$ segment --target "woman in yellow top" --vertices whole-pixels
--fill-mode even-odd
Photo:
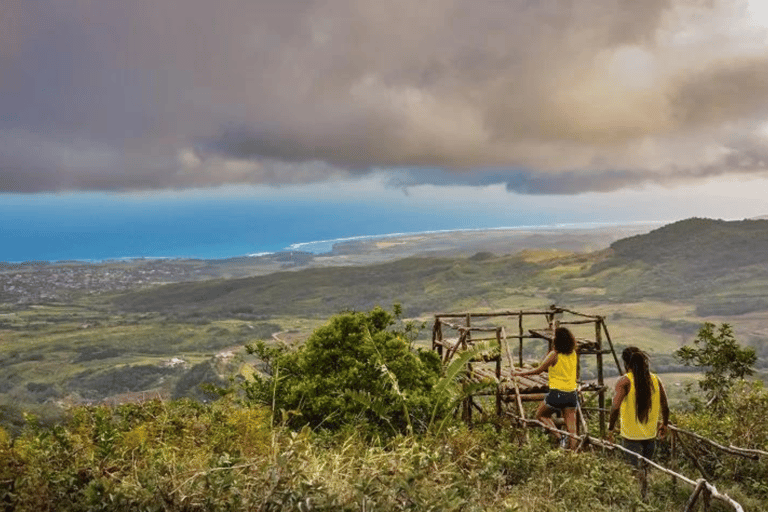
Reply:
[[[549,427],[556,428],[552,416],[558,409],[562,412],[567,431],[576,436],[577,378],[577,364],[578,360],[575,338],[568,328],[558,327],[555,331],[553,350],[549,352],[538,368],[522,371],[513,370],[511,376],[522,376],[539,374],[548,370],[549,391],[540,405],[536,413],[536,419]],[[576,447],[576,437],[570,437],[569,444],[572,449]],[[561,445],[566,446],[566,439],[561,438]]]
[[[647,355],[635,347],[627,347],[622,354],[627,373],[616,382],[609,423],[609,431],[613,431],[617,420],[621,418],[621,434],[626,448],[648,459],[652,459],[655,449],[655,439],[658,433],[662,439],[666,436],[669,414],[666,392],[661,381],[656,374],[650,373]],[[637,458],[631,457],[633,464],[637,467]],[[661,413],[662,423],[657,424]]]

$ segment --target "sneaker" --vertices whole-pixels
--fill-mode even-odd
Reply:
[[[569,437],[564,435],[562,436],[561,436],[559,444],[562,449],[567,449],[568,447],[568,445]]]

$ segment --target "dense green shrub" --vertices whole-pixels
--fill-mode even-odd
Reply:
[[[267,375],[257,375],[245,387],[248,397],[254,401],[284,411],[286,423],[295,429],[305,425],[333,430],[349,425],[367,425],[375,433],[388,435],[405,432],[412,427],[423,431],[429,423],[435,408],[445,408],[433,388],[442,375],[438,356],[431,351],[412,350],[410,340],[414,330],[408,325],[395,329],[396,316],[380,308],[376,308],[367,313],[347,312],[332,317],[327,324],[315,330],[303,346],[294,351],[271,350],[263,344],[249,347],[267,363]]]

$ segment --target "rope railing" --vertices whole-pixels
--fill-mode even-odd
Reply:
[[[694,490],[683,512],[691,511],[700,495],[711,497],[723,502],[730,506],[737,512],[745,512],[741,505],[726,494],[720,493],[714,485],[704,479],[694,480],[661,465],[645,457],[622,446],[603,439],[594,438],[586,434],[579,436],[566,431],[550,427],[537,420],[520,417],[507,411],[507,415],[524,425],[538,426],[548,431],[579,440],[578,450],[582,449],[586,444],[592,444],[596,446],[612,450],[617,449],[638,460],[692,486]]]
[[[753,460],[758,460],[762,457],[768,457],[768,452],[757,449],[751,449],[729,445],[727,447],[693,432],[680,428],[672,424],[667,425],[672,432],[689,436],[714,448],[735,456],[739,456]],[[594,407],[584,407],[583,410],[610,412],[610,409]]]

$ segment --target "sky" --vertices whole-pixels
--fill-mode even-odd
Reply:
[[[205,196],[226,202],[231,195],[276,196],[289,203],[309,196],[338,204],[388,198],[415,212],[427,204],[462,209],[470,199],[490,211],[497,206],[571,211],[565,220],[588,221],[597,207],[605,219],[672,220],[690,215],[737,219],[768,214],[762,200],[768,186],[768,2],[760,0],[296,0],[5,0],[0,5],[0,204],[49,197],[136,197]]]

